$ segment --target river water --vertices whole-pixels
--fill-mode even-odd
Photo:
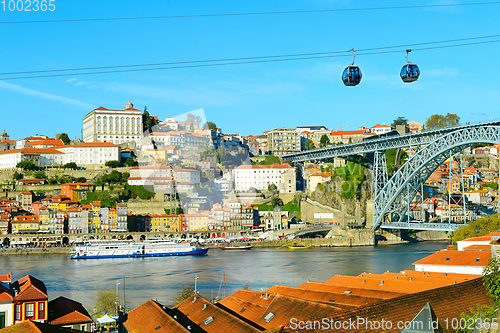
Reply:
[[[0,274],[12,272],[13,278],[17,279],[29,274],[43,281],[47,287],[50,300],[62,295],[81,302],[90,310],[94,301],[97,288],[117,288],[119,295],[123,298],[123,277],[125,277],[125,294],[127,306],[133,308],[151,298],[168,306],[173,301],[178,290],[188,283],[194,283],[196,275],[198,289],[204,297],[210,299],[216,296],[224,296],[223,271],[225,276],[226,293],[230,294],[246,285],[253,290],[264,290],[276,284],[292,286],[297,286],[307,281],[324,282],[335,274],[356,275],[364,272],[381,273],[386,271],[397,272],[407,269],[413,269],[412,263],[447,246],[445,242],[424,242],[412,244],[343,248],[320,248],[294,251],[265,248],[257,248],[247,251],[223,251],[216,249],[210,249],[207,256],[81,260],[71,260],[68,255],[53,254],[49,255],[0,256]]]

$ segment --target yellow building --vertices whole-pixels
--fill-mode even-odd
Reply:
[[[37,215],[28,215],[26,216],[16,216],[12,219],[11,224],[12,232],[13,234],[34,233],[38,233],[40,226],[39,219]]]
[[[49,215],[50,209],[48,208],[40,208],[38,217],[39,215],[40,228],[40,232],[48,232],[49,230]]]
[[[109,229],[110,231],[114,231],[117,230],[118,226],[118,216],[117,209],[109,209]]]
[[[166,160],[167,158],[167,154],[166,149],[146,149],[145,152],[150,155],[153,159],[158,160]]]
[[[94,201],[92,204],[92,216],[91,221],[89,227],[89,232],[92,233],[100,233],[101,225],[101,202],[99,201]]]
[[[189,231],[207,231],[208,229],[208,214],[206,213],[203,213],[199,214],[187,214],[186,217],[188,217],[189,225]]]

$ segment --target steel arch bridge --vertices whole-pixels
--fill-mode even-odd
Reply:
[[[414,224],[412,228],[409,223],[401,223],[408,210],[409,203],[414,199],[420,189],[420,187],[441,164],[447,159],[466,148],[478,143],[500,143],[500,126],[482,126],[478,127],[461,128],[440,137],[436,139],[418,151],[393,175],[376,195],[374,201],[373,228],[401,228],[418,229]],[[441,223],[437,223],[424,228],[426,229],[443,230],[452,230],[458,228],[460,225],[453,225],[445,226]],[[389,224],[385,221],[389,219]]]
[[[462,225],[443,223],[415,223],[403,220],[408,211],[408,207],[419,191],[421,187],[435,170],[447,159],[466,148],[478,143],[500,143],[500,122],[496,120],[488,122],[470,125],[470,124],[413,134],[376,139],[357,143],[325,148],[286,155],[282,158],[295,162],[303,162],[313,160],[320,160],[359,154],[374,153],[372,195],[374,199],[373,228],[453,231]],[[389,179],[386,172],[384,152],[389,149],[403,148],[418,149],[410,159]]]

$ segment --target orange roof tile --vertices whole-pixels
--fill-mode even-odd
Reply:
[[[462,266],[466,266],[479,267],[487,265],[491,256],[491,252],[471,251],[462,251],[446,250],[442,250],[424,258],[413,263],[415,265],[419,264],[432,265]]]
[[[174,308],[180,311],[184,314],[195,324],[201,327],[204,331],[208,333],[212,332],[216,333],[225,332],[259,332],[263,330],[262,327],[255,324],[251,324],[246,321],[239,318],[219,307],[213,304],[197,294],[195,294],[186,300],[175,306]],[[213,319],[206,324],[208,318]]]
[[[30,321],[29,320],[1,329],[2,333],[74,333],[75,331],[71,329],[68,329],[43,323]]]
[[[61,296],[53,300],[48,303],[49,313],[48,323],[54,325],[64,325],[82,323],[92,322],[92,318],[82,304],[67,298]]]
[[[22,300],[20,301],[46,299],[48,298],[46,288],[43,282],[29,275],[24,277],[13,283],[13,288],[20,291],[19,292],[16,297],[15,295],[15,300]]]

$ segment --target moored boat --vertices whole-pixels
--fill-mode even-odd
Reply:
[[[170,256],[191,255],[204,255],[208,253],[208,248],[199,248],[189,243],[178,243],[167,241],[155,241],[151,242],[130,243],[122,242],[118,242],[90,243],[82,245],[77,245],[75,248],[75,254],[71,256],[71,259],[90,259],[113,258],[129,258],[152,257]]]
[[[287,245],[288,249],[293,250],[308,249],[312,247],[312,245],[306,245],[308,246],[304,245],[298,244],[293,244],[291,245]]]
[[[219,249],[224,250],[249,250],[253,248],[253,246],[251,245],[248,245],[244,246],[217,246]]]

